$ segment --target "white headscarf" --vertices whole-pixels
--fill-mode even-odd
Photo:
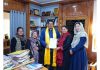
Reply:
[[[78,43],[79,43],[80,39],[80,37],[86,37],[86,41],[84,45],[87,49],[88,47],[88,38],[87,34],[84,29],[83,24],[80,22],[79,21],[80,25],[80,30],[81,31],[77,32],[74,25],[74,34],[75,34],[73,38],[73,40],[71,44],[71,47],[74,48],[75,48]],[[76,21],[76,23],[77,23],[77,22]]]

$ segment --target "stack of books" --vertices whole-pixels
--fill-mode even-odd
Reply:
[[[27,70],[39,70],[44,66],[42,64],[36,63],[32,63],[25,66],[29,69]]]
[[[4,55],[3,58],[3,62],[4,70],[11,70],[14,66],[13,61],[12,63],[12,58],[8,56]]]
[[[22,50],[18,51],[8,54],[12,59],[14,64],[16,65],[19,64],[24,63],[30,61],[29,50]]]

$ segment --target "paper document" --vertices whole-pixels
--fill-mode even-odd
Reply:
[[[50,38],[50,41],[49,48],[55,49],[57,46],[57,39],[53,38]]]

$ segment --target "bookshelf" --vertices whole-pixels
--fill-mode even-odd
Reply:
[[[58,28],[58,22],[57,24],[58,16],[59,15],[54,15],[54,10],[55,8],[59,8],[59,5],[54,4],[56,5],[42,6],[31,3],[30,6],[30,25],[29,23],[30,27],[30,30],[29,28],[30,34],[31,36],[31,31],[34,30],[38,30],[39,31],[39,35],[40,37],[41,30],[45,28],[46,28],[46,24],[48,19],[52,19],[55,20],[54,25],[55,28]],[[43,12],[47,13],[47,15],[43,15]],[[35,10],[35,11],[34,12],[34,10]]]

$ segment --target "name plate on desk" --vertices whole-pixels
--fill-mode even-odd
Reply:
[[[49,48],[54,49],[57,47],[57,39],[53,38],[50,38],[50,41]]]

